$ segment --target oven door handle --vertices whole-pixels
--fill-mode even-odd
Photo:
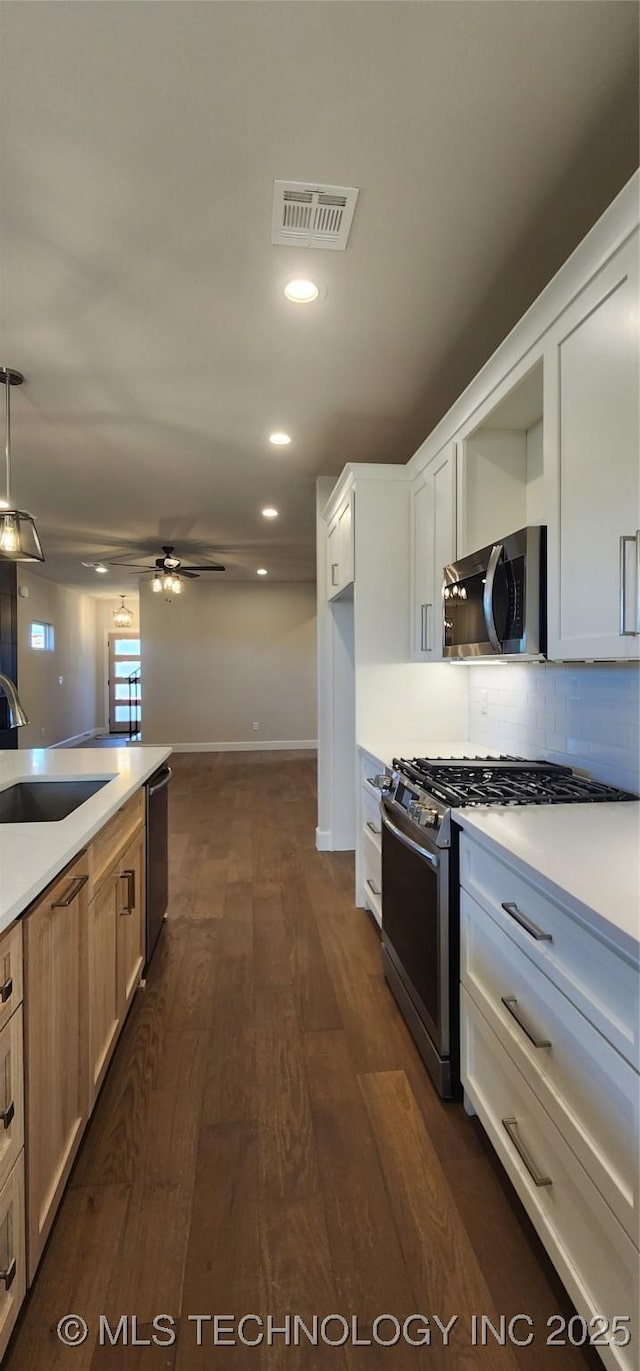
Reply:
[[[439,859],[430,853],[407,835],[389,819],[384,803],[385,802],[381,802],[381,816],[384,827],[400,842],[410,850],[414,852],[436,870],[439,868]]]
[[[492,647],[496,653],[500,653],[504,650],[497,633],[493,609],[493,597],[495,578],[498,565],[504,550],[503,544],[497,543],[492,548],[487,567],[485,583],[483,593],[483,610],[488,636]]]

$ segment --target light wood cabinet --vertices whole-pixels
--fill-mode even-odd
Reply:
[[[411,493],[412,580],[411,597],[411,639],[413,660],[434,662],[442,660],[443,623],[442,598],[443,568],[454,559],[456,543],[456,445],[451,443],[433,460],[417,479]]]
[[[21,1151],[8,1177],[0,1189],[0,1361],[2,1358],[26,1292],[24,1151]]]
[[[24,1108],[23,1015],[22,1008],[18,1007],[10,1019],[0,1031],[0,1186],[2,1186],[15,1163],[24,1143]]]
[[[117,895],[119,884],[117,873],[113,873],[105,879],[98,893],[90,903],[88,912],[89,972],[89,1040],[91,1101],[96,1098],[117,1039],[120,1023],[117,976]]]
[[[0,1030],[4,1026],[23,999],[23,947],[22,924],[18,922],[0,938]]]
[[[28,1261],[30,1280],[35,1272],[77,1150],[89,1110],[89,1084],[87,1064],[88,1022],[87,988],[88,854],[82,853],[31,909],[24,920],[28,1168]]]
[[[139,983],[145,959],[145,832],[143,828],[120,859],[118,871],[117,918],[117,946],[116,957],[118,1006],[120,1018],[124,1017],[133,995]]]
[[[637,232],[579,295],[547,336],[545,362],[545,460],[548,518],[548,657],[558,659],[637,659],[640,655],[640,484],[639,445],[640,310],[638,288],[638,236]]]
[[[354,535],[354,493],[351,491],[335,514],[329,526],[327,536],[327,599],[334,599],[353,583],[355,574]]]
[[[103,879],[89,906],[89,974],[90,996],[89,1025],[91,1094],[93,1100],[98,1093],[120,1030],[132,998],[139,983],[145,957],[145,830],[143,825],[125,849],[117,855],[115,863]]]

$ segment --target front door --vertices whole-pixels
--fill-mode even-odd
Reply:
[[[124,733],[136,737],[141,731],[140,637],[134,633],[121,632],[109,634],[109,732],[113,734]]]

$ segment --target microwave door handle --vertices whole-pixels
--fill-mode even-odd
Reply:
[[[501,653],[503,648],[497,633],[493,609],[493,597],[495,578],[498,565],[504,549],[502,544],[495,544],[492,548],[488,563],[483,594],[483,610],[489,641],[492,647],[496,653]]]

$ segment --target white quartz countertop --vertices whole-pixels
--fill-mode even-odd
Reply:
[[[64,819],[56,822],[0,824],[0,932],[7,928],[107,822],[127,800],[171,754],[170,747],[141,746],[94,749],[39,749],[0,753],[0,791],[20,781],[108,779],[108,783]]]
[[[442,758],[487,756],[500,755],[493,750],[469,740],[435,740],[427,736],[417,737],[413,734],[408,740],[401,737],[394,737],[391,741],[381,738],[358,740],[357,746],[360,751],[372,759],[390,767],[394,757],[410,759],[414,757]]]
[[[514,808],[493,807],[456,810],[454,817],[461,828],[499,856],[515,859],[537,886],[570,909],[637,964],[640,960],[640,802],[526,806]]]

